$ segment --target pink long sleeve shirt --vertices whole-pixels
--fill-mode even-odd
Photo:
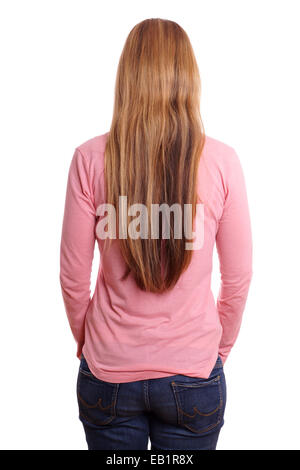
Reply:
[[[120,280],[126,269],[116,239],[107,253],[103,252],[104,240],[97,238],[96,227],[98,219],[96,213],[98,205],[105,203],[104,164],[104,154],[107,132],[86,142],[76,148],[69,170],[61,241],[60,264],[60,280],[65,307],[72,332],[77,343],[77,356],[84,354],[92,373],[101,380],[118,383],[164,377],[177,374],[208,378],[219,353],[224,363],[237,338],[252,276],[252,240],[250,219],[244,175],[239,158],[233,148],[217,140],[207,136],[200,160],[198,174],[198,191],[204,208],[202,249],[194,250],[191,263],[172,290],[161,294],[141,291],[137,286],[131,273],[125,281]],[[211,289],[211,279],[213,250],[215,242],[220,263],[221,282],[219,293],[216,302]],[[100,251],[100,264],[94,293],[91,298],[90,284],[92,263],[96,241]]]

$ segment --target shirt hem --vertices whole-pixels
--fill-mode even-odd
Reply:
[[[206,379],[209,378],[211,372],[216,362],[218,356],[213,360],[207,360],[201,364],[205,364],[197,369],[197,371],[175,370],[171,372],[147,371],[138,373],[133,371],[130,373],[122,373],[118,372],[106,373],[102,371],[100,372],[91,359],[85,348],[83,346],[83,354],[91,371],[94,376],[100,380],[105,381],[112,383],[119,383],[134,382],[142,380],[147,380],[152,379],[169,377],[175,375],[184,375],[196,378],[202,378]],[[116,375],[117,379],[115,380]]]

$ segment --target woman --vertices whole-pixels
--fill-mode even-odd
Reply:
[[[223,366],[237,337],[252,275],[252,245],[250,221],[244,177],[239,158],[232,147],[204,134],[200,113],[200,77],[193,50],[186,32],[175,22],[156,18],[143,21],[134,27],[127,38],[120,60],[116,79],[114,111],[110,131],[86,142],[76,148],[69,172],[61,244],[61,264],[60,279],[65,306],[72,331],[78,346],[77,356],[81,359],[77,387],[80,419],[83,423],[89,450],[147,449],[149,436],[152,449],[185,450],[194,449],[215,449],[224,418],[226,399],[226,387]],[[216,304],[210,287],[213,250],[215,242],[220,260],[221,286]],[[90,299],[90,280],[95,240],[102,256],[94,294]]]

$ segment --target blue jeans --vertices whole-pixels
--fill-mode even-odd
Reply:
[[[83,425],[89,450],[147,450],[149,437],[151,444],[151,450],[215,450],[220,430],[224,423],[224,414],[226,402],[226,385],[222,362],[219,356],[208,379],[191,377],[179,374],[163,378],[152,379],[122,383],[111,383],[97,379],[91,372],[82,354],[77,383],[77,393],[79,409],[79,417]]]

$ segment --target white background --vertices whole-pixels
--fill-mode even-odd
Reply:
[[[206,134],[235,147],[245,172],[252,221],[254,250],[253,278],[240,334],[225,366],[228,394],[225,424],[220,435],[218,449],[300,449],[299,425],[299,329],[300,325],[299,292],[299,205],[300,199],[299,100],[299,2],[290,0],[162,1],[31,0],[21,1],[1,1],[0,19],[1,69],[1,245],[1,433],[0,444],[2,449],[86,449],[82,426],[79,421],[75,391],[79,362],[75,355],[76,347],[67,322],[59,286],[59,248],[67,174],[73,151],[77,145],[109,130],[112,112],[115,75],[120,54],[127,35],[134,25],[145,18],[159,17],[177,21],[189,35],[197,58],[202,81],[202,113]],[[215,254],[213,289],[216,295],[219,285],[218,261]]]

